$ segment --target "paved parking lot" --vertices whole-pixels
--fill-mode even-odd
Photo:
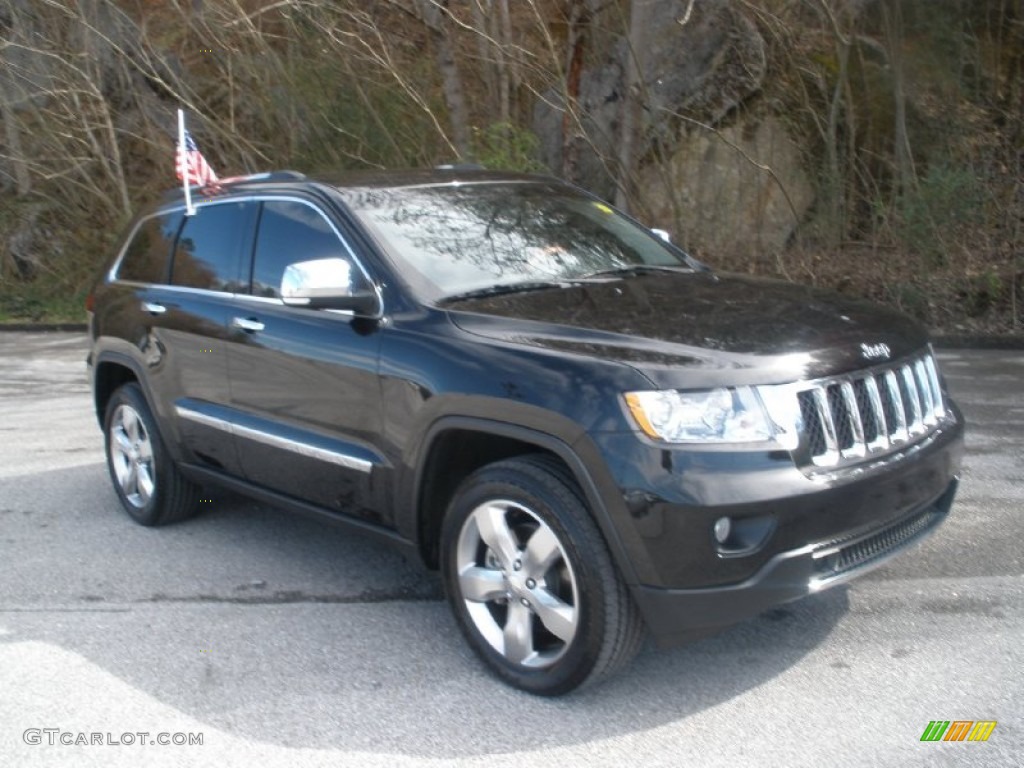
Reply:
[[[645,650],[629,669],[606,684],[560,700],[542,700],[510,690],[487,676],[459,637],[434,577],[382,545],[224,493],[207,494],[203,516],[158,531],[137,527],[121,512],[107,477],[84,370],[85,338],[76,334],[0,333],[0,765],[11,766],[332,766],[341,765],[618,766],[1024,765],[1024,412],[1024,352],[949,351],[939,354],[942,367],[969,420],[968,456],[959,498],[948,522],[934,537],[884,568],[852,584],[774,611],[716,637],[670,651]],[[986,743],[921,743],[919,739],[930,720],[996,720],[998,725]],[[170,741],[201,733],[202,745],[150,745],[162,733]],[[60,744],[94,736],[130,744]]]

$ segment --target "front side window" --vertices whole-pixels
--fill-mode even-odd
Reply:
[[[250,231],[255,207],[254,203],[240,202],[201,206],[192,217],[187,217],[175,248],[171,279],[173,285],[218,291],[237,292],[243,287],[240,281],[240,259],[243,248],[251,242]]]
[[[289,264],[306,261],[333,258],[349,259],[344,247],[325,217],[316,209],[303,203],[292,201],[267,201],[263,205],[259,223],[252,272],[252,295],[267,297],[280,297],[281,280],[285,269]]]
[[[184,215],[179,210],[146,219],[138,226],[117,270],[117,279],[143,283],[166,283],[172,245]]]

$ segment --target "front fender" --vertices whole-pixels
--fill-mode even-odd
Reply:
[[[618,567],[624,581],[632,586],[651,577],[641,569],[645,559],[634,556],[644,549],[634,526],[629,523],[629,512],[622,493],[611,475],[597,446],[581,426],[560,415],[529,405],[482,397],[469,396],[460,399],[461,411],[457,415],[449,414],[435,418],[417,441],[412,441],[402,463],[410,471],[400,480],[396,500],[396,525],[402,534],[420,544],[422,507],[420,502],[432,463],[429,459],[440,438],[449,430],[467,431],[518,441],[548,452],[561,459],[577,483]],[[497,409],[504,416],[514,416],[514,420],[494,417]]]

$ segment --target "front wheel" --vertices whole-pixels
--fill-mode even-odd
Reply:
[[[540,695],[560,695],[602,678],[630,661],[643,639],[643,623],[573,480],[557,462],[544,456],[530,456],[487,465],[466,479],[455,494],[442,527],[442,564],[447,596],[459,626],[475,651],[498,676],[517,688]]]

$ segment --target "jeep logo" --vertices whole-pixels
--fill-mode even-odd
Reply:
[[[869,360],[882,359],[887,359],[891,356],[891,351],[888,345],[884,343],[870,344],[861,343],[860,347],[863,357]]]

